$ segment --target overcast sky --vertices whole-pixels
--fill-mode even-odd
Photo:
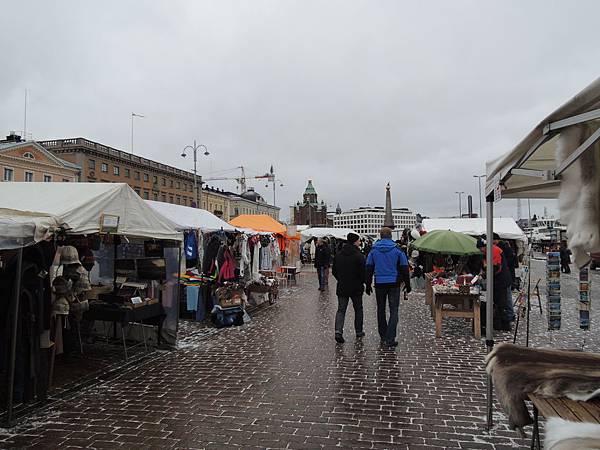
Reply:
[[[28,130],[35,139],[83,137],[125,150],[130,148],[130,112],[147,115],[136,120],[134,153],[185,169],[191,169],[191,159],[180,158],[181,149],[195,139],[209,148],[211,155],[200,160],[200,173],[205,176],[243,165],[251,175],[267,171],[272,163],[284,186],[277,189],[277,204],[286,218],[291,204],[300,199],[308,179],[312,178],[320,199],[346,209],[364,205],[384,205],[384,184],[391,181],[394,205],[435,217],[458,213],[457,190],[472,193],[478,206],[477,180],[471,176],[485,173],[485,161],[512,149],[540,120],[599,76],[600,1],[309,1],[90,1],[14,1],[3,2],[0,20],[0,99],[0,133],[23,129],[24,89],[28,89]],[[515,201],[500,202],[501,215],[516,215]],[[555,202],[534,202],[534,212],[543,213],[543,204],[556,215]],[[272,202],[272,191],[257,181],[254,187]],[[235,184],[212,183],[233,189]]]

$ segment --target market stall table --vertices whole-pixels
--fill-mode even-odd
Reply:
[[[297,275],[298,271],[296,266],[281,266],[280,269],[285,275],[286,276],[287,282],[294,282],[294,284],[297,284]]]
[[[436,333],[436,337],[441,337],[442,327],[442,319],[448,317],[455,317],[473,319],[473,329],[474,337],[478,339],[481,338],[480,305],[480,298],[478,293],[471,292],[469,293],[462,293],[457,289],[452,289],[445,286],[434,285],[432,288],[433,294],[433,303]],[[450,305],[456,307],[452,309],[445,309],[443,305]]]
[[[115,329],[117,323],[121,324],[121,335],[126,360],[127,358],[127,346],[125,337],[126,335],[125,331],[131,324],[138,323],[142,325],[143,344],[147,348],[144,325],[155,325],[158,327],[157,334],[157,341],[160,345],[162,324],[166,315],[163,306],[159,303],[152,303],[132,308],[103,302],[90,302],[90,309],[84,313],[84,319],[92,321],[101,321],[114,323]]]

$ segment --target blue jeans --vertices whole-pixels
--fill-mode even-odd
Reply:
[[[400,287],[375,287],[375,292],[377,304],[377,313],[378,329],[381,340],[388,342],[392,342],[396,340],[398,320],[399,320],[398,314],[400,298]],[[389,319],[386,319],[386,304],[389,304]]]
[[[317,266],[317,271],[319,283],[319,288],[321,289],[325,289],[325,286],[327,283],[328,267],[324,266],[319,266],[318,268]]]

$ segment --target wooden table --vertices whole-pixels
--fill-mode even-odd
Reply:
[[[296,266],[281,266],[281,270],[285,275],[288,283],[293,282],[295,286],[297,283],[297,278],[298,270]]]
[[[433,298],[432,305],[434,312],[435,325],[436,333],[436,337],[441,337],[442,327],[442,320],[446,317],[456,317],[472,319],[473,323],[473,333],[475,338],[481,338],[480,305],[480,301],[479,294],[463,294],[456,292],[447,293],[437,292],[433,286],[432,291]],[[445,309],[443,305],[451,305],[456,308],[451,309]]]
[[[539,414],[546,418],[556,417],[575,422],[587,422],[596,424],[600,424],[600,398],[595,398],[585,402],[571,400],[567,398],[547,398],[532,394],[527,394],[533,405],[534,419],[531,449],[541,449],[539,430]]]

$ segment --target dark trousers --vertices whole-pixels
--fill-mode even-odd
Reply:
[[[503,286],[496,286],[495,284],[493,292],[493,310],[493,328],[496,330],[510,330],[510,316],[508,304],[507,288]]]
[[[317,272],[318,276],[319,286],[320,289],[324,289],[326,287],[324,286],[328,284],[327,276],[328,278],[328,267],[324,266],[321,266],[317,267]]]
[[[400,298],[400,287],[376,287],[375,290],[377,305],[377,310],[378,330],[381,339],[387,342],[392,342],[396,340],[398,319],[398,314]],[[386,304],[389,304],[389,319],[386,319]]]
[[[335,334],[343,334],[346,310],[351,299],[354,311],[354,325],[355,333],[358,334],[363,332],[363,313],[362,294],[361,294],[350,297],[344,296],[338,296],[338,307],[335,320]]]
[[[570,267],[570,263],[568,262],[561,262],[561,271],[564,273],[569,274],[571,271]]]

